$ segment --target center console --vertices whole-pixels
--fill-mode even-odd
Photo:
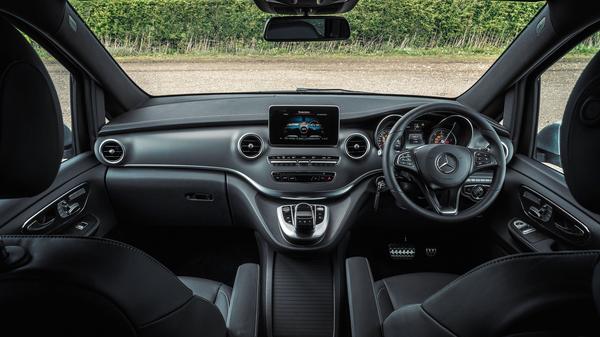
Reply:
[[[255,203],[251,209],[258,210],[247,215],[241,222],[263,223],[264,227],[257,227],[264,232],[259,242],[261,249],[261,266],[264,282],[263,303],[265,322],[264,335],[270,337],[295,336],[336,336],[345,334],[340,332],[341,302],[343,295],[343,261],[347,239],[345,231],[368,198],[368,183],[362,180],[354,181],[357,177],[356,173],[380,166],[377,160],[371,162],[366,158],[350,156],[347,152],[348,139],[357,132],[339,129],[339,108],[334,106],[273,106],[269,108],[268,153],[257,162],[268,167],[260,172],[277,189],[292,191],[296,194],[283,198],[271,198],[255,194],[253,190],[230,190],[232,199],[239,193],[249,193],[250,196],[237,199]],[[345,188],[349,191],[342,196],[333,197],[331,192]],[[366,145],[356,144],[369,151],[369,140],[365,139]],[[237,177],[231,177],[232,187],[237,187]],[[251,220],[258,215],[260,220]]]
[[[280,228],[285,238],[291,243],[312,243],[317,242],[322,239],[327,229],[329,221],[329,211],[327,207],[328,206],[304,203],[300,203],[292,205],[284,205],[277,208],[277,216]]]

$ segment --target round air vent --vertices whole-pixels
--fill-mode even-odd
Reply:
[[[252,159],[257,158],[262,153],[263,147],[263,141],[258,135],[254,134],[246,134],[239,138],[238,145],[238,150],[245,158]]]
[[[116,164],[120,163],[123,159],[125,154],[125,149],[122,143],[116,140],[112,139],[107,139],[102,142],[99,147],[100,154],[105,162],[112,164]]]
[[[370,149],[370,143],[367,137],[361,134],[351,134],[346,140],[345,144],[345,148],[346,154],[350,157],[354,159],[360,159],[367,155]]]

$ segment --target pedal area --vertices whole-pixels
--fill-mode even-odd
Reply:
[[[352,233],[348,251],[348,257],[355,256],[367,257],[376,280],[394,275],[417,272],[443,272],[460,274],[465,272],[477,265],[493,258],[493,252],[481,247],[481,242],[468,242],[465,236],[460,235],[454,236],[450,235],[443,237],[429,237],[421,235],[394,235],[386,231],[365,231],[361,230]]]

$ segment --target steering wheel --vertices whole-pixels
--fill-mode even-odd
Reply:
[[[506,168],[506,161],[502,143],[497,133],[483,115],[463,105],[456,103],[432,103],[420,106],[410,111],[398,120],[391,130],[384,146],[383,159],[383,171],[386,182],[396,200],[410,211],[429,219],[444,222],[458,222],[470,219],[480,214],[488,208],[498,196],[505,180]],[[399,139],[403,145],[405,130],[412,122],[421,117],[435,112],[447,112],[462,116],[468,119],[479,128],[481,134],[490,144],[489,149],[473,149],[465,146],[444,144],[429,144],[410,149],[403,148],[400,152],[392,145],[397,143]],[[472,206],[463,210],[459,210],[461,189],[469,176],[477,171],[494,169],[494,174],[491,185],[484,197]],[[416,203],[407,195],[398,182],[395,174],[397,170],[409,173],[415,183],[423,193],[430,209],[421,206]],[[446,194],[446,198],[438,197],[441,193]]]

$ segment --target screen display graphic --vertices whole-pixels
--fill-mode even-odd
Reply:
[[[339,130],[339,109],[336,107],[296,106],[272,106],[269,112],[269,134],[271,145],[324,146],[332,146],[337,145]]]

